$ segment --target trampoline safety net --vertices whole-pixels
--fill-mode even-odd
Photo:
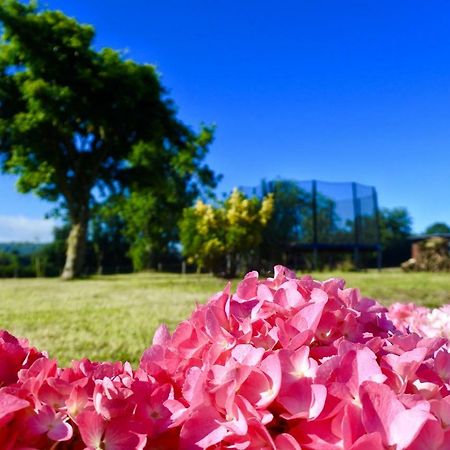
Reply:
[[[323,250],[335,249],[346,250],[379,250],[379,230],[377,196],[375,188],[353,182],[326,182],[313,180],[309,181],[278,180],[269,182],[265,181],[259,186],[238,188],[248,197],[256,196],[261,198],[269,193],[273,193],[275,198],[275,208],[272,220],[273,224],[280,232],[280,239],[286,245],[302,249]]]

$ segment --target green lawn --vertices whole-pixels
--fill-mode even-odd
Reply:
[[[172,329],[191,312],[196,302],[205,302],[209,296],[223,288],[225,281],[205,275],[182,275],[150,273],[101,277],[71,282],[63,282],[57,279],[14,279],[0,280],[0,328],[4,328],[18,336],[27,337],[32,344],[56,357],[63,366],[69,364],[71,359],[78,359],[84,356],[94,360],[127,360],[136,365],[143,350],[150,344],[154,330],[163,321]],[[411,301],[430,306],[450,303],[450,274],[426,274],[422,273],[406,274],[396,271],[387,270],[380,273],[375,272],[361,273],[325,273],[315,274],[315,278],[323,280],[332,276],[341,276],[345,278],[349,287],[359,287],[364,295],[379,299],[386,304],[395,301]]]

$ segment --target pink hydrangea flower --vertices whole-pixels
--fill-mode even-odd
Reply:
[[[297,278],[293,272],[281,266],[275,266],[274,277],[260,280],[257,272],[248,273],[232,294],[229,284],[205,304],[198,306],[189,318],[178,325],[172,335],[164,324],[155,333],[152,346],[144,351],[139,367],[134,371],[128,363],[95,363],[85,359],[75,362],[68,368],[59,368],[55,361],[4,331],[0,333],[0,449],[80,449],[91,450],[198,449],[355,450],[448,450],[450,446],[450,354],[448,348],[450,306],[433,311],[413,305],[393,305],[388,310],[374,300],[362,297],[358,290],[345,288],[343,280],[331,279],[321,283],[307,276]]]

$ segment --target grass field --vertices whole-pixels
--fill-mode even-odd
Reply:
[[[172,329],[191,312],[196,302],[205,302],[209,296],[223,288],[225,281],[205,275],[182,275],[153,273],[99,277],[71,282],[63,282],[57,279],[0,279],[0,327],[8,330],[17,336],[28,338],[32,344],[42,350],[46,350],[63,365],[69,364],[71,359],[86,357],[95,360],[127,360],[136,365],[143,351],[150,343],[155,329],[162,321]],[[396,301],[410,301],[429,306],[438,306],[444,303],[450,303],[450,274],[405,273],[387,270],[382,272],[352,273],[320,273],[314,275],[316,279],[323,280],[333,276],[341,276],[347,280],[347,286],[360,288],[363,295],[376,298],[386,304]]]

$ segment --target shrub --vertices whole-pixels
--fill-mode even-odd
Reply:
[[[273,207],[273,197],[271,193],[263,199],[249,198],[235,188],[227,199],[215,206],[205,203],[200,200],[193,207],[185,209],[180,224],[180,237],[184,255],[190,263],[195,263],[200,271],[203,267],[217,274],[224,273],[233,278],[241,268],[246,266],[255,255],[253,250],[259,246],[262,240],[262,234],[272,213]]]

